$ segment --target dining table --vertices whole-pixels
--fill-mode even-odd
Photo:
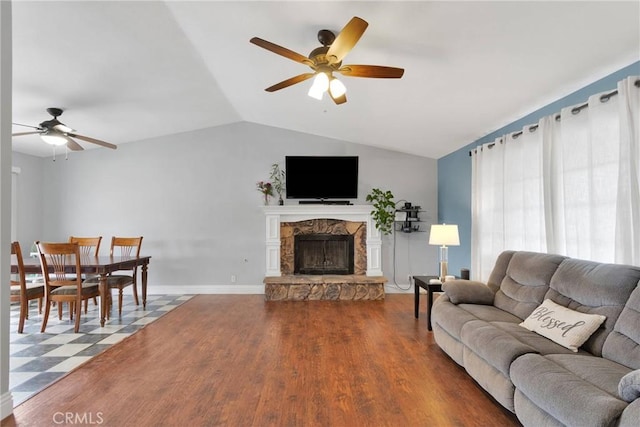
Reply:
[[[129,270],[135,267],[141,267],[142,295],[143,310],[147,308],[146,307],[148,267],[151,256],[122,256],[116,255],[100,256],[82,255],[80,259],[80,273],[87,275],[99,275],[100,307],[100,325],[103,327],[108,316],[110,293],[107,283],[107,277],[112,273],[122,270]],[[29,257],[24,257],[24,266],[25,274],[43,274],[39,258]],[[17,267],[15,264],[11,266],[12,273],[17,273]],[[75,264],[69,267],[75,269]],[[78,272],[71,271],[73,274]]]

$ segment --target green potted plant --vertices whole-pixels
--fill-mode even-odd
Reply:
[[[384,191],[374,187],[366,197],[366,201],[373,203],[373,209],[371,212],[372,217],[377,227],[382,234],[390,234],[393,229],[393,225],[395,218],[395,203],[393,200],[393,195],[391,191]]]
[[[282,194],[285,189],[285,171],[280,169],[279,165],[276,163],[274,163],[271,169],[270,178],[273,184],[273,187],[278,195],[279,199],[279,205],[283,205],[284,203],[282,198]]]

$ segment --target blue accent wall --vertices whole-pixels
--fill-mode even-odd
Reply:
[[[616,89],[618,81],[632,75],[640,75],[640,60],[542,108],[479,139],[456,151],[438,160],[438,223],[458,224],[460,237],[460,246],[449,248],[449,272],[458,275],[461,268],[470,268],[471,262],[471,158],[468,151],[478,145],[495,140],[499,136],[520,130],[525,126],[537,123],[540,118],[557,113],[564,107],[586,102],[589,96],[597,93]]]

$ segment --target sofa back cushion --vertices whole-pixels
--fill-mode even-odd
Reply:
[[[513,255],[517,252],[512,250],[504,251],[498,256],[493,269],[488,280],[487,285],[495,294],[499,289],[502,282],[507,273],[507,269]]]
[[[541,304],[549,288],[550,281],[558,267],[566,257],[562,256],[522,251],[519,251],[511,254],[494,299],[495,306],[522,319],[527,318],[535,308]],[[503,269],[504,260],[499,259],[494,270],[498,268]],[[494,278],[493,271],[490,279]],[[496,273],[496,278],[501,274]]]
[[[602,356],[633,369],[640,369],[640,326],[640,287],[639,283],[632,293],[616,321],[612,332],[607,336],[602,349]]]
[[[602,351],[605,340],[612,331],[628,299],[640,280],[640,268],[622,265],[609,264],[573,259],[565,259],[552,277],[549,290],[545,296],[558,304],[583,313],[605,315],[606,319],[602,325],[584,344],[582,348],[597,356],[602,356]]]

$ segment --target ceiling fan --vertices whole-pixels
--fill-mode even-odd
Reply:
[[[404,72],[402,68],[372,65],[342,65],[343,58],[348,54],[358,41],[368,26],[367,22],[358,17],[353,17],[337,36],[331,31],[325,29],[318,31],[318,39],[322,46],[315,49],[306,57],[293,51],[257,37],[252,38],[249,42],[277,54],[310,67],[314,72],[300,74],[264,89],[268,92],[273,92],[315,77],[314,82],[308,94],[317,99],[322,99],[323,92],[327,92],[336,104],[346,103],[345,85],[332,75],[335,72],[352,77],[379,78],[401,78]]]
[[[117,149],[116,145],[97,139],[81,135],[75,133],[75,130],[61,123],[58,118],[64,111],[59,108],[47,108],[47,112],[54,118],[42,122],[37,126],[26,125],[18,123],[12,123],[15,125],[34,128],[35,131],[13,133],[12,136],[22,136],[26,135],[39,134],[42,139],[47,143],[56,146],[66,145],[69,150],[76,151],[80,151],[85,149],[72,138],[76,138],[83,141],[95,144],[112,149]]]

